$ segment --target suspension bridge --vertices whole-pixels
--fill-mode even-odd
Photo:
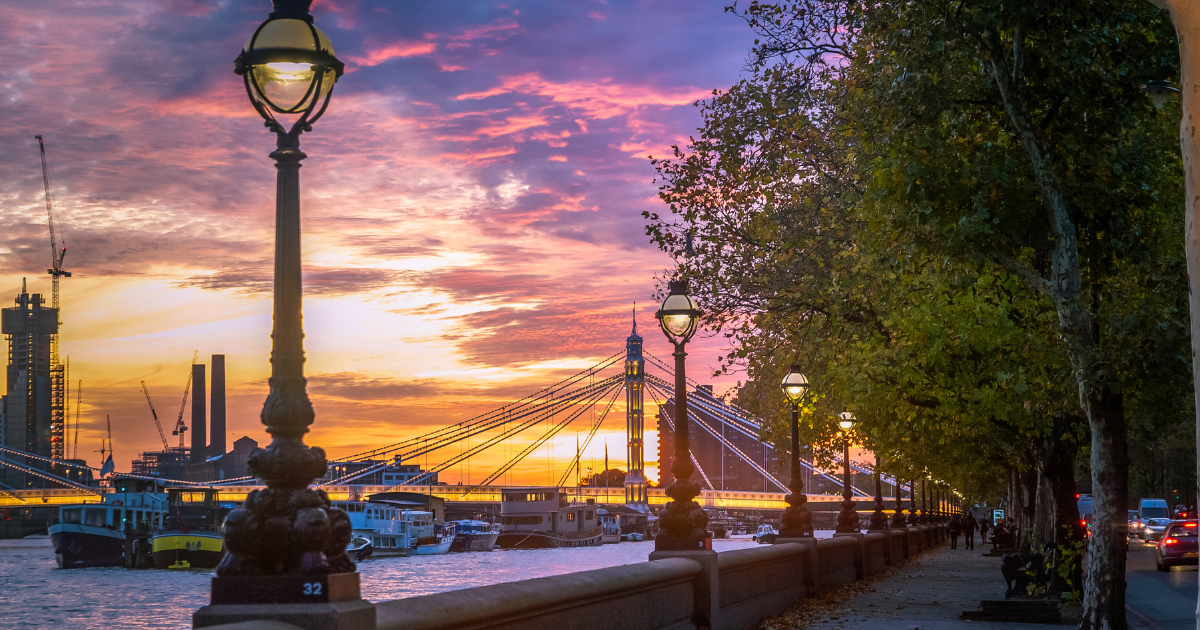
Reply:
[[[409,491],[438,496],[448,501],[497,502],[513,469],[571,426],[581,437],[574,456],[556,481],[567,492],[605,504],[622,504],[645,513],[668,501],[664,489],[669,483],[674,427],[674,369],[666,362],[645,351],[635,323],[625,349],[528,396],[454,424],[332,461],[325,477],[315,482],[337,501],[385,491]],[[789,491],[784,477],[790,456],[762,441],[763,421],[751,413],[714,395],[711,389],[689,379],[688,408],[691,459],[703,493],[697,499],[704,507],[722,509],[775,510],[786,508],[783,497]],[[90,487],[61,473],[67,470],[102,472],[86,465],[47,458],[0,446],[0,465],[60,485],[62,489],[0,490],[0,507],[26,507],[39,504],[95,501],[105,489]],[[582,486],[568,483],[581,472],[581,459],[624,394],[626,434],[626,478],[621,488]],[[809,458],[801,457],[807,495],[814,508],[841,501],[842,477],[822,470]],[[654,408],[659,432],[659,467],[663,489],[650,486],[645,471],[645,410],[648,397]],[[503,460],[478,483],[451,485],[432,483],[436,476],[488,453],[488,461]],[[259,485],[251,476],[206,483],[162,479],[167,485],[218,488],[222,501],[238,501]],[[433,462],[400,483],[378,485],[379,473],[404,462],[422,461]],[[851,471],[864,476],[875,475],[871,465],[851,460]],[[882,473],[889,495],[894,497],[897,479]],[[873,490],[851,486],[855,498],[873,497]],[[148,478],[128,473],[111,473],[121,477]]]

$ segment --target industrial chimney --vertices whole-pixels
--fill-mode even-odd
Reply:
[[[205,370],[205,364],[193,364],[192,369],[193,384],[192,407],[192,417],[191,436],[192,442],[190,460],[192,464],[203,463],[207,457],[206,445],[207,441],[207,434],[206,427],[207,423],[206,404],[207,400]]]
[[[227,452],[226,441],[226,411],[225,354],[214,354],[211,358],[212,371],[211,378],[210,422],[211,426],[210,444],[207,452],[211,456],[218,456],[223,455]]]

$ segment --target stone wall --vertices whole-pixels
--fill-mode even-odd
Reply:
[[[695,560],[680,556],[691,552],[674,552],[672,558],[376,603],[378,630],[560,630],[603,627],[627,630],[693,630],[701,626],[713,630],[739,630],[755,628],[761,620],[779,614],[805,597],[816,597],[820,589],[850,583],[880,571],[887,564],[897,565],[946,538],[944,525],[840,536],[823,540],[806,539],[720,553],[698,552]],[[210,628],[225,630],[295,630],[300,627],[282,623],[256,621]],[[711,580],[714,555],[717,576]]]

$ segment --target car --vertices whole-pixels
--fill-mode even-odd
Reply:
[[[1197,534],[1198,528],[1198,520],[1172,522],[1166,529],[1161,540],[1156,547],[1156,566],[1158,571],[1168,571],[1172,566],[1200,564]]]
[[[1128,528],[1127,530],[1130,535],[1133,535],[1143,526],[1140,520],[1137,510],[1128,510],[1127,523]]]
[[[1172,522],[1169,518],[1151,518],[1146,520],[1146,523],[1141,532],[1141,539],[1147,542],[1155,542],[1161,540],[1164,532]]]

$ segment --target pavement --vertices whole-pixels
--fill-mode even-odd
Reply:
[[[961,611],[977,609],[982,599],[1004,599],[1005,584],[999,569],[1000,558],[982,556],[986,550],[977,540],[975,551],[963,550],[961,541],[958,550],[951,550],[948,544],[924,553],[904,564],[887,570],[880,578],[859,587],[859,592],[833,607],[785,620],[781,619],[765,626],[803,628],[815,630],[1060,630],[1070,626],[1068,619],[1079,614],[1068,612],[1062,625],[969,621],[959,619]],[[1146,628],[1150,630],[1195,630],[1198,583],[1197,566],[1175,567],[1166,573],[1156,572],[1153,546],[1133,539],[1130,543],[1127,577],[1128,620],[1131,628]]]

